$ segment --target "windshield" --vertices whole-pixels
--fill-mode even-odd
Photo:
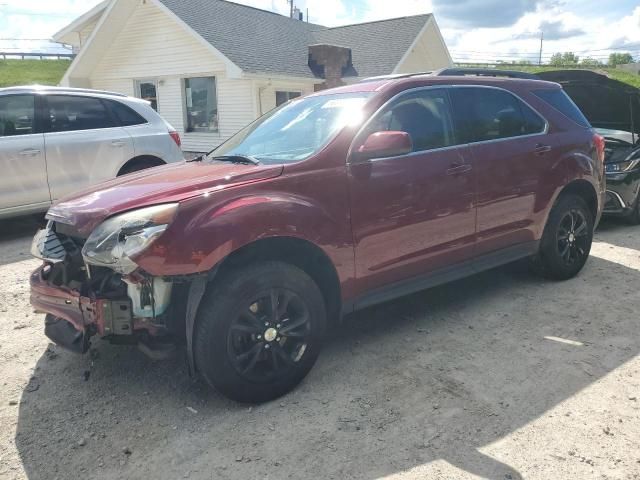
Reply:
[[[307,97],[299,100],[293,100],[266,114],[235,135],[208,155],[209,158],[224,156],[236,156],[252,157],[262,163],[270,164],[279,163],[291,163],[304,160],[322,149],[345,126],[358,125],[363,119],[363,107],[371,93],[348,93]]]

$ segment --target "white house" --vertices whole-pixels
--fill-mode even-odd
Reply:
[[[361,78],[387,74],[426,71],[452,66],[452,61],[433,15],[429,14],[330,28],[222,0],[106,0],[53,36],[55,41],[73,46],[77,55],[61,81],[61,85],[115,91],[148,99],[181,134],[185,151],[208,151],[253,120],[288,99],[324,88],[356,81]]]

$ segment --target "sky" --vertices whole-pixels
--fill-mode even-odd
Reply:
[[[310,21],[324,25],[333,26],[433,12],[455,61],[463,61],[528,60],[537,63],[540,49],[540,36],[543,31],[543,62],[556,52],[573,51],[582,58],[605,60],[611,51],[628,51],[640,59],[640,0],[381,0],[295,0],[298,7],[305,13],[308,8]],[[0,49],[59,51],[57,46],[36,39],[48,38],[75,18],[96,5],[100,0],[0,0]],[[289,11],[288,0],[236,0],[237,2],[285,14]]]

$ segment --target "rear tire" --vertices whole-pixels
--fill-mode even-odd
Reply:
[[[628,223],[632,225],[640,225],[640,195],[639,195],[634,204],[634,206],[632,212],[625,218]]]
[[[545,227],[538,254],[532,260],[534,270],[545,277],[556,280],[567,280],[578,274],[584,266],[588,258],[593,240],[594,219],[586,203],[581,197],[571,194],[566,194],[560,196],[552,209]]]
[[[239,402],[258,403],[275,399],[289,392],[306,376],[313,366],[319,354],[326,326],[326,316],[324,299],[317,285],[305,272],[294,266],[280,262],[261,262],[225,274],[211,285],[201,303],[196,320],[194,347],[196,366],[207,382],[226,396]]]

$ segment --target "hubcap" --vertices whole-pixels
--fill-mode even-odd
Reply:
[[[241,309],[229,328],[227,339],[227,356],[237,372],[249,381],[265,383],[272,382],[287,375],[298,366],[308,348],[309,337],[311,336],[311,317],[305,302],[293,292],[285,289],[272,289],[258,295],[247,305]]]
[[[277,337],[278,331],[274,328],[269,328],[265,331],[264,335],[264,339],[268,342],[273,342]]]

